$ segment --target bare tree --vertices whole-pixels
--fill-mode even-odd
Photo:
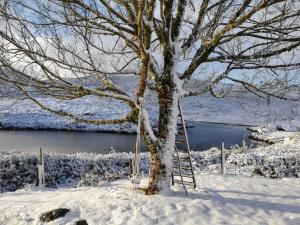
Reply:
[[[0,15],[0,81],[14,85],[27,97],[44,109],[59,115],[70,117],[80,122],[96,124],[118,124],[126,122],[137,123],[138,97],[143,97],[146,90],[151,89],[156,93],[159,101],[159,130],[155,133],[150,125],[147,111],[143,109],[142,133],[151,154],[151,171],[148,189],[149,195],[169,189],[175,140],[178,103],[181,97],[209,92],[216,97],[221,97],[228,91],[216,87],[226,81],[239,83],[247,90],[264,97],[270,96],[298,101],[298,96],[287,94],[290,87],[298,88],[300,32],[300,3],[296,0],[160,0],[85,0],[2,0]],[[36,94],[52,96],[53,98],[69,100],[89,95],[115,99],[121,101],[131,109],[125,117],[107,120],[84,118],[66,111],[54,109],[35,98]],[[113,82],[113,76],[117,74],[134,74],[139,79],[134,98]],[[207,81],[196,91],[184,90],[183,83],[194,77]],[[92,87],[85,85],[84,79],[93,78],[97,85]]]

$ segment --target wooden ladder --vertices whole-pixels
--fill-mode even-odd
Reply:
[[[195,188],[196,188],[196,181],[193,168],[191,156],[189,143],[187,133],[185,122],[180,104],[178,104],[179,110],[179,112],[177,124],[177,132],[175,144],[175,153],[173,157],[173,164],[172,181],[172,185],[177,184],[182,184],[186,193],[186,195],[188,195],[187,191],[186,186],[191,186]]]

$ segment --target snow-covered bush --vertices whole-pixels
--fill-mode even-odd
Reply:
[[[300,177],[300,153],[299,149],[295,149],[295,145],[287,146],[283,145],[273,146],[252,149],[246,146],[239,147],[235,147],[225,151],[226,169],[226,173],[231,174],[238,174],[250,176],[254,175],[254,174],[272,178],[291,177],[291,176]],[[197,171],[205,171],[209,172],[220,173],[221,167],[221,149],[213,148],[203,152],[192,152],[193,165],[194,165]]]
[[[98,174],[90,173],[85,174],[83,177],[82,176],[78,183],[77,186],[78,187],[82,187],[91,186],[95,187],[99,186],[99,185],[101,181],[101,180]]]
[[[272,148],[268,148],[267,147],[265,151],[263,147],[262,149],[250,150],[246,152],[233,151],[228,158],[226,162],[227,171],[234,173],[256,175],[261,175],[272,178],[290,177],[292,176],[299,177],[300,171],[300,151],[292,151],[288,149],[276,149],[272,152]]]
[[[96,154],[88,153],[66,154],[57,154],[53,153],[45,155],[45,178],[47,187],[68,186],[74,187],[79,186],[97,186],[105,181],[110,181],[124,177],[130,176],[129,160],[134,156],[130,153],[118,153],[112,152],[109,154]],[[283,145],[277,146],[272,146],[263,148],[251,149],[244,147],[242,151],[238,148],[225,151],[226,167],[226,172],[229,174],[253,175],[254,174],[272,178],[288,177],[291,176],[299,177],[300,173],[300,153],[299,149],[292,149],[297,145],[287,146]],[[13,191],[23,188],[29,184],[35,184],[37,180],[37,155],[27,153],[13,152],[0,152],[0,192]],[[193,163],[197,172],[207,172],[220,173],[221,153],[220,149],[214,148],[203,152],[191,152]],[[149,174],[150,157],[148,153],[141,153],[141,162],[140,169],[141,174]]]
[[[45,178],[47,187],[68,186],[74,187],[78,185],[88,185],[87,178],[91,181],[91,175],[94,176],[93,180],[108,180],[108,181],[123,177],[129,176],[129,160],[132,156],[132,154],[124,153],[115,153],[103,155],[99,154],[90,154],[86,153],[72,154],[46,154],[44,159],[45,163]],[[37,181],[37,156],[33,154],[29,154],[17,152],[0,152],[0,192],[13,191],[22,188],[28,184],[35,184]],[[143,173],[148,173],[149,163],[149,158],[148,154],[141,154],[141,166],[140,168]]]
[[[242,144],[241,146],[236,144],[231,146],[230,150],[237,151],[241,153],[243,153],[247,152],[253,148],[253,144],[251,144],[248,146],[246,142],[243,140],[242,139]]]

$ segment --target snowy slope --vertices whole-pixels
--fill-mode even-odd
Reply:
[[[38,129],[47,129],[70,130],[87,130],[92,131],[97,130],[133,132],[135,129],[132,124],[126,124],[115,126],[107,125],[99,126],[87,124],[79,124],[73,120],[57,116],[49,113],[41,109],[29,100],[16,101],[11,99],[2,99],[0,102],[0,127],[5,128]],[[56,101],[49,98],[40,98],[41,101],[56,109],[63,109],[69,112],[91,118],[103,118],[110,119],[119,117],[128,112],[128,108],[116,101],[112,102],[108,100],[100,99],[93,96],[87,96],[87,97],[69,102],[61,101]]]
[[[185,98],[182,104],[186,120],[196,121],[241,124],[256,126],[271,124],[275,127],[278,125],[293,130],[299,129],[300,125],[300,103],[275,100],[269,110],[262,99],[248,98],[245,104],[245,99],[230,97],[223,99],[217,99],[207,95]],[[9,99],[0,99],[0,126],[4,128],[22,128],[45,129],[89,130],[124,131],[131,132],[135,131],[135,126],[131,124],[99,126],[83,124],[79,124],[72,120],[56,116],[40,109],[30,101],[26,100],[16,102]],[[124,113],[128,112],[128,108],[124,105],[118,102],[111,101],[90,96],[69,103],[65,102],[58,102],[51,99],[43,99],[44,102],[56,108],[62,108],[70,112],[92,118],[106,118],[108,119],[121,117]],[[152,98],[147,107],[151,118],[155,121],[157,118],[158,111],[155,100]]]
[[[86,219],[89,225],[109,225],[126,224],[131,225],[136,224],[153,225],[157,224],[170,225],[191,225],[195,224],[204,225],[234,224],[251,225],[263,224],[282,225],[300,225],[300,197],[299,179],[287,178],[279,180],[273,180],[257,177],[222,176],[218,175],[201,174],[197,176],[198,186],[197,190],[189,190],[190,196],[186,198],[180,186],[173,187],[172,193],[167,196],[145,196],[141,191],[134,195],[130,186],[129,180],[121,180],[110,183],[106,183],[101,187],[96,188],[90,187],[71,189],[46,189],[41,191],[36,189],[21,190],[14,193],[0,194],[0,225],[35,225],[42,224],[39,220],[39,215],[43,212],[62,207],[71,209],[66,216],[45,224],[50,225],[72,225],[80,219]],[[144,179],[142,186],[146,186],[148,180]]]
[[[205,94],[200,96],[188,97],[182,100],[182,106],[186,120],[196,121],[241,124],[256,126],[271,124],[276,126],[278,125],[293,130],[297,130],[300,126],[300,102],[293,102],[276,99],[271,99],[269,107],[266,99],[259,98],[251,94],[236,92],[222,99],[213,98],[210,94]],[[58,117],[42,110],[31,102],[27,100],[17,101],[11,99],[3,98],[0,101],[0,127],[5,128],[22,128],[45,129],[89,130],[124,131],[131,132],[135,131],[135,126],[131,124],[126,124],[119,126],[98,126],[83,124],[79,124],[69,119]],[[120,117],[129,110],[127,106],[118,101],[114,101],[110,99],[102,99],[92,96],[88,96],[77,100],[73,100],[69,102],[62,101],[58,101],[48,98],[40,98],[41,101],[54,108],[61,109],[86,117],[93,118],[104,118],[108,119]],[[151,92],[147,92],[146,97],[146,107],[153,122],[157,120],[158,110],[156,96]],[[136,79],[131,76],[120,76],[114,79],[124,90],[132,95],[135,91]],[[196,89],[197,85],[191,88]]]

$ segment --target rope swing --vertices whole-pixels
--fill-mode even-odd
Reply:
[[[139,172],[140,156],[140,132],[142,116],[143,104],[143,98],[139,98],[139,111],[138,120],[137,133],[137,137],[135,147],[133,160],[132,158],[131,163],[131,169],[132,167],[131,176],[131,182],[133,186],[133,189],[136,190],[139,186],[141,182],[141,176]]]

